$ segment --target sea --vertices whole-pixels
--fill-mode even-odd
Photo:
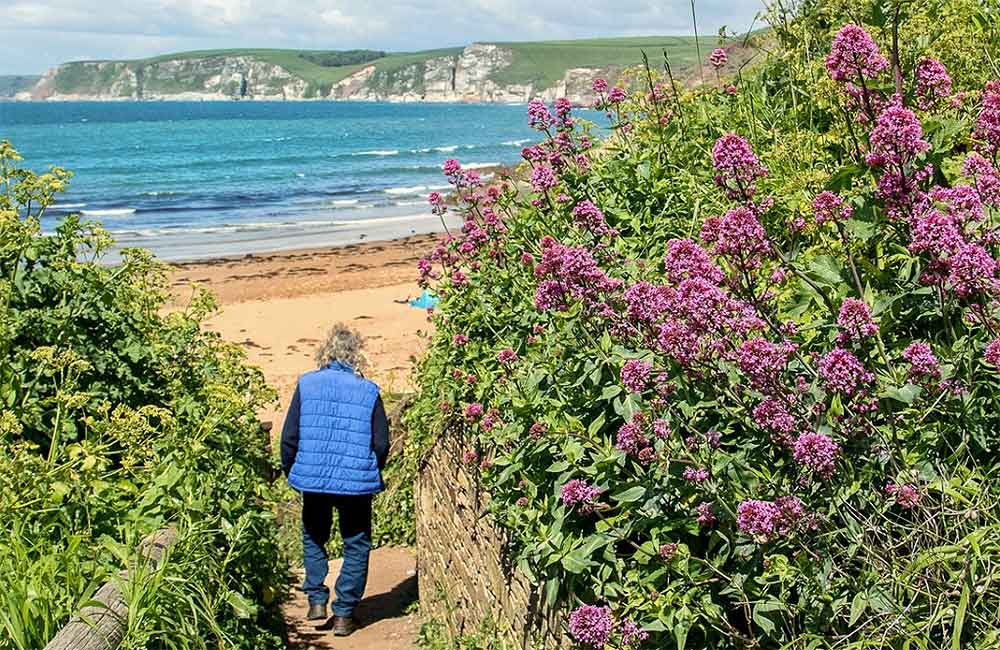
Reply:
[[[0,102],[0,140],[11,140],[29,168],[40,172],[55,164],[74,172],[69,188],[45,214],[42,225],[49,232],[70,212],[101,222],[116,239],[117,247],[146,247],[165,260],[186,260],[386,239],[441,230],[440,220],[429,213],[427,195],[448,188],[440,168],[445,159],[456,158],[467,168],[489,168],[519,162],[521,149],[539,138],[527,125],[524,105],[342,102]],[[586,111],[584,117],[598,123],[604,119],[600,113]]]

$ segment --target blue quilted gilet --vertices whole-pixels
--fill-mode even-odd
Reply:
[[[298,491],[345,495],[373,494],[382,491],[384,487],[376,456],[372,448],[372,417],[379,390],[374,383],[357,376],[349,366],[335,362],[325,368],[303,375],[298,384],[300,397],[299,444],[294,463],[288,477],[289,484]]]

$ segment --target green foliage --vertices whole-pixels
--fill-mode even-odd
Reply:
[[[464,206],[467,237],[442,244],[432,258],[439,263],[437,330],[419,369],[422,396],[407,415],[414,435],[429,441],[446,429],[464,434],[497,518],[511,533],[513,562],[538,583],[549,603],[609,605],[616,625],[608,647],[626,647],[621,632],[632,619],[650,633],[649,648],[994,648],[999,642],[1000,495],[996,458],[1000,377],[983,352],[998,337],[997,286],[964,294],[953,284],[922,275],[936,262],[909,249],[916,211],[903,214],[876,189],[883,176],[935,166],[918,187],[924,192],[972,182],[959,171],[968,153],[983,144],[970,134],[981,104],[977,95],[917,112],[929,150],[889,171],[865,162],[873,119],[828,77],[823,63],[834,33],[850,19],[867,26],[885,53],[891,51],[891,2],[804,2],[796,15],[772,15],[776,51],[733,78],[687,92],[658,69],[638,70],[627,102],[608,104],[615,132],[594,150],[582,145],[579,131],[545,132],[547,150],[564,152],[556,186],[542,193],[514,180]],[[993,26],[975,18],[989,3],[906,3],[900,36],[904,99],[914,108],[913,65],[928,54],[955,62],[955,91],[977,91],[992,70],[962,68],[970,33],[982,37],[984,53],[997,50]],[[768,250],[758,267],[716,248],[710,262],[724,280],[712,289],[685,283],[663,258],[680,239],[698,240],[707,219],[743,206],[762,227]],[[769,173],[756,180],[757,193],[719,189],[712,164],[713,144],[731,130],[747,137]],[[736,513],[751,500],[775,501],[787,496],[798,498],[809,515],[782,535],[755,533]],[[849,349],[872,374],[859,397],[836,391],[823,376],[820,360],[837,347]],[[826,435],[839,446],[835,472],[828,480],[812,475],[792,451],[795,438],[808,432]],[[733,299],[761,319],[759,324],[682,316],[685,292],[708,303]],[[879,330],[859,340],[842,340],[838,311],[848,297],[868,304]],[[768,358],[744,346],[758,338],[778,346],[794,343],[772,386],[751,380]],[[839,225],[816,225],[811,202],[824,189],[840,193],[854,212]],[[785,442],[755,409],[776,394],[794,407],[792,439]],[[915,341],[928,343],[940,360],[940,377],[914,377],[903,352]],[[961,235],[996,257],[997,206],[990,204],[982,223],[967,224]],[[638,301],[624,292],[644,282],[674,301],[649,324],[629,312],[656,305],[656,293]],[[561,488],[575,478],[603,490],[589,511],[563,502]],[[571,211],[585,199],[597,205],[616,237],[581,226]],[[635,393],[623,386],[621,368],[634,359],[651,363],[650,380]],[[644,438],[648,455],[631,454],[617,437],[633,424]],[[896,501],[886,484],[912,486],[920,501],[911,509]],[[545,280],[556,282],[565,304],[535,304]],[[870,86],[880,101],[894,90],[888,71]],[[717,523],[700,524],[698,506],[711,505]],[[706,470],[704,482],[684,478],[686,468]],[[504,364],[497,355],[509,347],[518,359]],[[571,251],[560,256],[549,237]],[[465,410],[481,404],[486,417]],[[717,333],[676,339],[693,331]]]
[[[5,142],[0,145],[0,447],[0,568],[0,589],[6,602],[0,620],[0,649],[40,648],[103,583],[128,565],[140,538],[168,524],[177,528],[179,541],[157,573],[130,585],[127,595],[131,602],[126,647],[231,648],[281,647],[273,605],[282,591],[286,573],[264,473],[269,464],[256,416],[257,409],[274,399],[259,370],[247,366],[242,351],[200,326],[215,307],[211,296],[199,294],[185,310],[167,311],[166,270],[144,250],[126,250],[118,267],[102,265],[100,259],[112,240],[99,226],[69,216],[52,234],[42,234],[38,221],[56,193],[63,191],[70,175],[60,168],[39,176],[17,166],[18,154]]]
[[[497,634],[496,626],[489,623],[483,623],[475,632],[463,634],[457,638],[452,638],[448,633],[444,625],[438,621],[428,621],[421,626],[417,641],[419,646],[425,650],[509,650],[509,646],[503,643]]]
[[[386,56],[386,53],[382,51],[364,50],[347,50],[345,51],[305,51],[300,53],[300,57],[323,67],[335,67],[364,64]]]

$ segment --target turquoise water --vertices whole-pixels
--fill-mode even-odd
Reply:
[[[134,102],[0,103],[0,139],[10,139],[32,169],[43,170],[54,163],[75,172],[69,191],[48,214],[43,227],[49,229],[70,211],[102,221],[122,245],[149,247],[168,260],[349,242],[433,231],[440,226],[427,213],[426,194],[446,186],[439,167],[449,157],[472,167],[518,162],[521,149],[537,135],[527,127],[524,106],[310,102]]]

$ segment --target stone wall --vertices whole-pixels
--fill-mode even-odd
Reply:
[[[563,632],[565,613],[561,608],[551,609],[545,606],[539,589],[508,563],[504,554],[505,536],[486,511],[488,496],[481,489],[475,469],[462,464],[463,446],[454,435],[444,435],[435,445],[418,476],[416,491],[416,526],[421,614],[444,624],[452,638],[481,631],[482,626],[495,626],[500,644],[511,648],[553,650],[569,649],[573,646]]]

